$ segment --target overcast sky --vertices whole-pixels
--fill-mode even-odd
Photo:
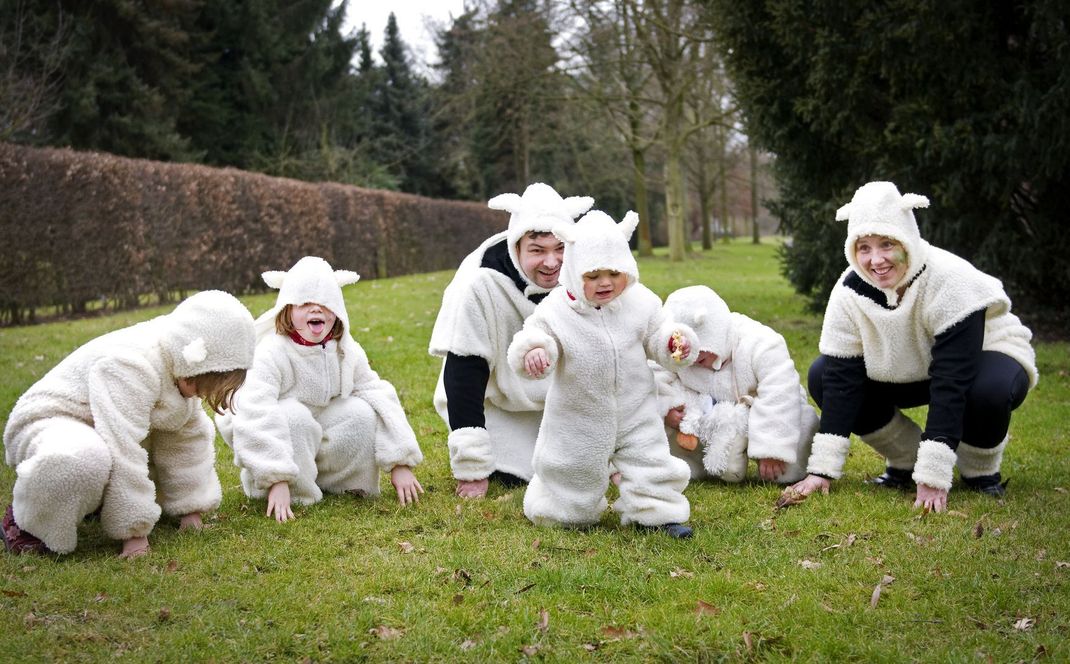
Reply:
[[[380,61],[378,54],[383,38],[389,14],[393,11],[397,20],[401,38],[410,48],[417,67],[423,71],[427,63],[437,59],[429,23],[444,27],[449,21],[450,16],[459,16],[463,10],[464,0],[350,0],[347,9],[345,32],[359,29],[363,22],[370,34],[376,60]]]

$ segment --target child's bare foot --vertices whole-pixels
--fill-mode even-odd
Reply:
[[[615,472],[610,475],[611,482],[615,485],[619,487],[621,482],[622,476],[620,472]]]

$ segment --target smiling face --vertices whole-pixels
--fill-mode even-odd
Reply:
[[[880,288],[887,289],[894,287],[906,274],[908,267],[908,257],[902,244],[896,240],[883,236],[870,235],[859,237],[855,242],[855,257],[858,265],[869,279]]]
[[[291,310],[291,319],[294,330],[306,341],[313,343],[321,343],[330,335],[337,319],[334,313],[322,305],[314,303],[306,303],[299,306],[293,306]]]
[[[550,233],[529,234],[521,238],[517,246],[517,250],[521,267],[525,275],[533,283],[542,288],[553,288],[558,284],[564,249],[564,244],[557,237]]]
[[[622,293],[628,282],[626,273],[610,270],[599,270],[591,272],[584,273],[583,280],[584,296],[589,303],[599,307],[607,305]]]

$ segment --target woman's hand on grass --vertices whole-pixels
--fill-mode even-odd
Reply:
[[[931,487],[918,482],[914,507],[920,507],[927,511],[944,512],[947,506],[948,491]]]
[[[831,481],[821,476],[811,474],[802,480],[790,486],[787,490],[792,490],[803,496],[807,496],[814,492],[820,490],[821,494],[828,495]]]
[[[391,478],[391,482],[397,493],[400,504],[403,506],[418,502],[419,498],[419,494],[425,492],[409,466],[399,465],[393,467],[390,472]]]
[[[291,497],[288,483],[283,480],[272,485],[268,491],[267,500],[267,510],[266,515],[270,517],[274,516],[277,521],[281,523],[291,519],[295,518],[294,514],[291,508]]]

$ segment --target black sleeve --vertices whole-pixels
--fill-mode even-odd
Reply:
[[[841,358],[826,356],[824,370],[822,376],[822,391],[821,414],[819,432],[823,433],[849,437],[856,421],[863,401],[866,379],[865,363],[863,357]]]
[[[451,352],[447,354],[443,375],[443,384],[447,399],[447,411],[451,430],[469,427],[485,428],[484,400],[490,372],[488,361],[478,356],[460,356]]]
[[[967,392],[975,380],[979,370],[984,337],[985,321],[985,309],[971,314],[935,338],[929,371],[930,381],[930,401],[925,431],[921,438],[944,442],[954,450],[961,439]]]

